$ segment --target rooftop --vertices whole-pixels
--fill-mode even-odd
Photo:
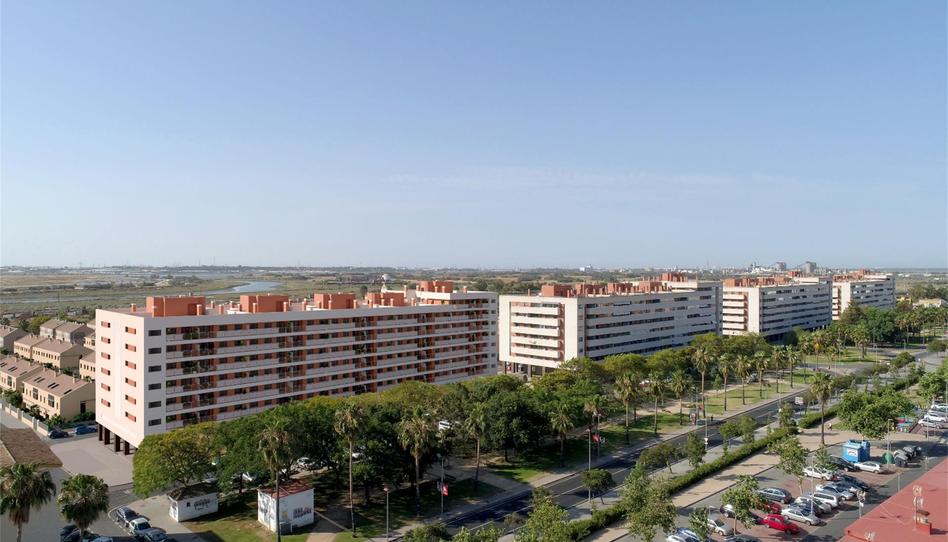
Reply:
[[[47,338],[41,337],[37,335],[27,335],[15,341],[14,345],[22,345],[32,347],[41,342],[48,340]]]
[[[44,369],[43,371],[33,375],[24,381],[24,384],[28,384],[58,396],[63,396],[84,386],[93,386],[93,383],[82,379],[57,372],[51,369]]]
[[[314,489],[313,486],[301,480],[295,479],[291,479],[281,484],[279,490],[280,500],[288,496]],[[276,495],[272,487],[261,487],[257,491],[268,495],[272,498]]]
[[[55,329],[62,325],[66,324],[67,322],[58,318],[54,318],[47,321],[40,325],[40,329]]]
[[[57,339],[45,339],[45,340],[34,345],[34,349],[58,354],[62,354],[75,349],[80,349],[84,351],[89,351],[84,346]],[[82,352],[83,355],[88,352]]]
[[[892,275],[881,273],[875,273],[868,269],[862,269],[832,276],[834,282],[867,281],[883,281],[893,277]]]
[[[0,435],[0,467],[6,467],[16,463],[35,463],[42,468],[62,467],[62,463],[45,442],[31,429],[10,429],[4,428]]]
[[[546,297],[565,297],[622,296],[653,293],[670,292],[674,291],[672,286],[676,283],[687,283],[697,279],[690,279],[683,273],[663,273],[662,275],[637,281],[604,283],[550,284],[543,285],[539,292],[539,296]],[[532,295],[529,291],[527,295]]]
[[[18,377],[23,374],[36,369],[42,368],[42,366],[14,356],[8,356],[0,359],[0,373],[14,377]]]
[[[9,326],[0,326],[0,339],[4,338],[11,334],[18,332],[25,333],[21,329]]]
[[[66,322],[54,329],[58,332],[67,333],[73,333],[87,327],[85,324],[74,322]]]
[[[795,284],[816,284],[828,280],[822,277],[805,275],[796,271],[791,271],[785,274],[769,276],[753,277],[739,277],[724,279],[724,287],[744,287],[749,288],[766,287]]]

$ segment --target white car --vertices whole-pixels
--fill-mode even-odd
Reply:
[[[948,404],[933,403],[929,408],[929,410],[932,410],[944,412],[948,413]]]
[[[923,418],[932,421],[940,422],[944,422],[948,421],[948,414],[937,411],[928,411]]]
[[[941,428],[942,424],[938,422],[924,418],[917,423],[924,427],[934,428],[937,429]]]
[[[815,489],[817,491],[829,493],[834,495],[841,500],[852,500],[855,496],[855,494],[843,488],[830,483],[831,484],[818,484]]]
[[[709,515],[708,518],[708,526],[712,531],[725,537],[730,536],[734,534],[732,526],[729,525],[720,518]]]
[[[837,476],[835,472],[822,468],[815,466],[806,466],[803,470],[804,474],[809,477],[822,479],[830,481],[833,481],[837,479]]]
[[[804,508],[801,506],[796,506],[792,505],[782,509],[781,513],[786,517],[791,520],[809,525],[818,525],[820,521],[813,512],[811,507]]]
[[[879,463],[875,461],[864,461],[862,462],[857,462],[853,465],[857,468],[862,471],[876,473],[882,473],[884,470],[883,466]]]
[[[818,515],[828,514],[832,512],[832,507],[828,504],[818,501],[810,497],[801,496],[795,499],[794,503],[800,505],[812,507],[813,511]]]
[[[828,505],[832,508],[838,508],[840,503],[838,498],[834,495],[825,492],[816,491],[816,492],[803,494],[803,496]]]

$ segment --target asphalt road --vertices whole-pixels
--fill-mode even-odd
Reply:
[[[525,517],[530,511],[531,491],[523,491],[512,495],[507,499],[488,507],[452,518],[446,522],[449,530],[453,532],[463,527],[470,529],[493,523],[501,523],[513,512]],[[558,505],[565,508],[569,508],[587,499],[587,490],[583,484],[580,471],[543,487],[549,491]],[[658,442],[653,440],[630,449],[615,453],[597,467],[609,470],[617,482],[623,482],[635,464],[637,458],[642,450]],[[774,418],[780,401],[774,400],[753,408],[741,415],[751,416],[760,424],[770,423]],[[666,441],[674,446],[682,447],[689,433],[696,433],[703,438],[706,429],[702,426],[687,433],[682,434]],[[710,448],[721,443],[719,425],[708,425],[707,430]],[[806,392],[806,388],[801,387],[796,393],[781,400],[787,401]]]

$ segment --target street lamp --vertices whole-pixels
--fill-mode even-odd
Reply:
[[[587,471],[591,471],[591,455],[592,435],[592,431],[591,427],[588,431],[588,467]],[[591,510],[592,507],[592,495],[591,484],[588,488],[588,499]]]
[[[440,477],[440,514],[443,518],[444,512],[444,459],[444,455],[438,452],[437,456],[440,461],[441,470]]]
[[[388,541],[390,540],[389,519],[389,495],[390,489],[387,484],[383,486],[383,490],[385,494],[386,508],[386,540]]]

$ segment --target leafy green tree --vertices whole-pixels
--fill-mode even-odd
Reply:
[[[557,436],[560,444],[560,464],[563,464],[565,456],[565,440],[567,434],[574,426],[571,416],[569,414],[567,405],[561,404],[557,404],[550,414],[550,424],[551,428]],[[477,452],[479,462],[479,448]]]
[[[866,349],[871,340],[871,336],[866,326],[861,323],[853,326],[850,332],[850,338],[856,347],[860,349],[862,359],[865,359],[867,354]]]
[[[16,526],[17,530],[16,542],[21,542],[23,525],[29,523],[31,510],[40,508],[51,500],[55,494],[55,486],[49,471],[39,471],[35,463],[15,463],[0,470],[0,514],[6,514],[10,522]]]
[[[95,476],[83,474],[77,474],[63,481],[58,499],[60,512],[65,519],[75,525],[80,530],[80,540],[83,539],[86,529],[109,509],[109,492],[108,487],[102,479]]]
[[[469,437],[475,441],[475,486],[479,481],[479,473],[481,454],[481,443],[484,438],[488,428],[488,422],[486,408],[483,403],[476,403],[471,408],[469,414],[464,423],[463,430]]]
[[[724,389],[722,397],[723,401],[723,411],[727,412],[727,401],[728,379],[729,375],[733,373],[735,364],[731,355],[725,353],[720,356],[718,360],[717,368],[722,380]]]
[[[815,453],[813,462],[816,467],[828,470],[835,470],[836,466],[832,459],[830,454],[825,446],[821,446]]]
[[[10,393],[6,397],[7,402],[14,408],[22,409],[23,405],[23,400],[22,393],[18,390],[6,390]]]
[[[691,388],[692,384],[690,379],[683,370],[679,369],[673,372],[668,383],[669,390],[677,397],[679,404],[679,424],[683,426],[683,407],[684,397]]]
[[[622,376],[635,372],[639,372],[643,371],[647,363],[647,358],[638,354],[620,354],[606,357],[603,361],[603,368],[612,380],[617,380]]]
[[[800,358],[800,352],[792,347],[788,345],[784,354],[789,374],[789,383],[792,390],[794,386],[793,380],[795,367],[799,364]]]
[[[763,400],[764,386],[764,380],[763,376],[764,372],[770,365],[771,361],[763,351],[756,351],[752,359],[754,368],[757,374],[759,389],[759,398]],[[776,348],[774,351],[778,351]]]
[[[918,393],[930,403],[937,397],[945,394],[946,384],[948,380],[948,363],[942,363],[941,367],[937,370],[924,374],[920,379],[918,383]]]
[[[421,515],[421,499],[420,494],[421,474],[421,461],[423,456],[430,451],[435,437],[436,425],[429,415],[423,414],[420,410],[416,410],[411,416],[403,420],[399,425],[399,440],[402,446],[411,453],[415,463],[415,480],[416,508],[417,514]]]
[[[737,422],[733,420],[728,420],[721,425],[719,429],[722,439],[723,452],[727,454],[731,439],[732,440],[741,434],[741,429]]]
[[[490,525],[473,531],[469,530],[465,527],[461,528],[458,533],[451,537],[451,542],[498,542],[501,536],[501,532],[497,527]]]
[[[825,446],[825,407],[831,396],[833,388],[833,383],[831,378],[825,373],[818,373],[814,375],[811,386],[811,391],[814,396],[820,403],[821,415],[821,445]]]
[[[632,373],[627,373],[619,376],[614,385],[613,393],[615,398],[621,402],[625,409],[625,435],[626,445],[630,444],[630,408],[632,408],[634,417],[634,408],[640,392],[639,385],[639,379]]]
[[[687,437],[683,447],[685,455],[688,459],[689,463],[693,469],[703,462],[703,458],[707,452],[703,439],[699,437],[695,432],[690,432]]]
[[[289,469],[293,459],[291,452],[291,435],[284,424],[277,420],[267,425],[259,436],[259,451],[264,462],[267,466],[275,483],[275,487],[278,493],[281,474],[285,469]],[[282,540],[282,532],[279,527],[280,521],[280,499],[278,495],[275,500],[276,504],[275,515],[277,527],[277,540]]]
[[[659,404],[663,401],[665,392],[667,388],[667,384],[664,380],[664,375],[658,372],[651,372],[649,379],[649,393],[652,397],[654,401],[654,414],[653,433],[657,435],[658,433],[658,426]]]
[[[136,494],[143,497],[178,486],[187,486],[198,480],[202,479],[214,471],[213,460],[219,455],[215,437],[216,427],[211,421],[182,427],[169,432],[145,436],[133,458],[133,487]]]
[[[672,466],[681,456],[678,448],[666,442],[662,442],[651,446],[642,451],[637,462],[636,466],[646,470],[650,470],[661,467],[668,467],[670,474],[672,471]]]
[[[596,395],[587,401],[583,408],[584,412],[590,416],[591,420],[590,427],[594,430],[595,434],[599,435],[599,425],[601,418],[605,413],[605,403],[604,398],[600,395]],[[596,455],[599,456],[600,452],[600,438],[596,442]]]
[[[733,527],[735,534],[738,532],[738,520],[746,527],[751,528],[754,524],[753,510],[761,507],[762,503],[762,499],[758,492],[759,486],[756,478],[752,476],[739,476],[738,481],[723,493],[722,498],[722,503],[731,505],[734,510],[734,520]]]
[[[567,511],[559,506],[549,496],[537,495],[533,502],[533,509],[524,525],[515,536],[515,542],[571,542],[569,523],[569,517]]]
[[[441,523],[434,523],[432,524],[419,526],[408,531],[401,539],[405,542],[439,542],[443,540],[449,540],[451,537],[444,525]]]
[[[34,335],[38,334],[42,325],[52,318],[48,316],[38,316],[30,319],[27,325],[26,331]]]
[[[666,532],[672,529],[677,515],[677,511],[671,500],[670,490],[666,481],[654,481],[641,469],[633,469],[629,475],[623,487],[621,495],[621,505],[625,511],[630,535],[638,539],[642,542],[650,542],[654,539],[657,532]]]
[[[755,439],[754,434],[757,427],[757,422],[749,416],[744,415],[740,418],[737,423],[743,443],[752,443]]]
[[[735,358],[734,369],[736,374],[741,382],[741,389],[742,405],[746,404],[745,390],[752,367],[752,360],[749,356],[743,355],[739,355]]]
[[[787,475],[796,479],[802,495],[803,489],[803,482],[804,474],[803,470],[806,465],[807,450],[800,444],[799,438],[795,436],[788,436],[770,443],[768,450],[779,457],[778,468]]]
[[[604,469],[592,469],[583,471],[582,477],[583,483],[591,492],[594,495],[599,495],[602,502],[604,504],[603,495],[615,485],[611,472]]]
[[[63,419],[61,415],[57,414],[47,419],[46,423],[47,427],[53,429],[57,429],[62,427],[66,424],[66,420]]]
[[[906,396],[888,389],[880,393],[868,393],[850,389],[843,396],[838,409],[838,416],[852,430],[871,440],[883,439],[898,417],[908,415],[915,407]]]
[[[348,501],[350,512],[351,535],[355,536],[354,502],[353,499],[353,465],[354,445],[360,434],[364,421],[363,411],[355,403],[350,401],[344,404],[342,408],[337,411],[335,415],[335,433],[346,442],[348,451],[347,455],[349,476],[348,491]]]
[[[702,405],[702,412],[705,419],[707,418],[706,409],[705,382],[707,372],[711,369],[713,360],[713,355],[704,347],[699,346],[694,349],[692,356],[692,363],[694,368],[700,375],[700,389]]]
[[[689,528],[697,535],[699,540],[704,541],[709,540],[711,535],[709,523],[709,511],[707,507],[702,506],[698,506],[693,509],[689,515]]]
[[[947,348],[948,350],[948,345],[945,341],[936,339],[929,342],[927,348],[928,352],[941,353],[945,352]]]
[[[790,403],[782,403],[779,409],[778,416],[779,424],[780,428],[786,429],[793,433],[797,433],[797,424],[794,418],[794,409]]]

